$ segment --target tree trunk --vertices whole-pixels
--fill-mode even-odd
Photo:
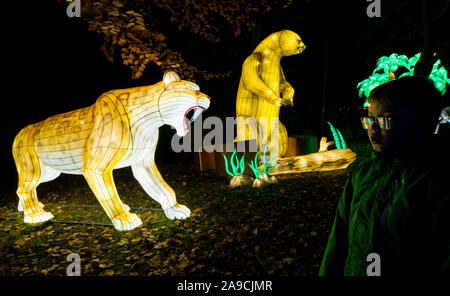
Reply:
[[[324,33],[324,37],[323,68],[323,74],[322,95],[321,105],[320,122],[320,135],[324,135],[326,131],[325,132],[326,124],[326,100],[327,96],[328,74],[328,37],[326,33]]]
[[[255,29],[252,33],[250,39],[250,43],[251,51],[253,51],[256,47],[262,40],[261,38],[262,32],[262,13],[260,10],[257,15],[257,18],[255,24],[256,24],[256,28]]]
[[[389,71],[389,81],[395,80],[395,76],[393,72],[390,70]]]
[[[422,51],[420,58],[417,63],[414,70],[414,76],[422,76],[427,77],[430,75],[434,61],[433,57],[435,44],[434,43],[432,32],[433,32],[432,23],[429,6],[428,0],[421,0],[422,15],[422,19],[424,32],[424,43]]]

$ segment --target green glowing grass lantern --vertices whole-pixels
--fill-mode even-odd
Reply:
[[[273,154],[271,151],[271,156],[268,162],[266,162],[266,157],[267,145],[266,145],[264,150],[262,159],[263,163],[263,167],[261,171],[258,167],[258,160],[259,150],[255,156],[254,160],[247,164],[249,165],[249,166],[252,170],[256,178],[253,183],[253,187],[258,188],[263,187],[267,185],[277,183],[277,181],[275,177],[271,175],[270,176],[270,171],[278,165],[278,162],[274,165],[269,167],[273,160]]]
[[[240,161],[239,160],[237,156],[237,152],[235,147],[232,155],[231,156],[230,161],[232,172],[230,172],[228,162],[226,155],[222,153],[223,156],[225,161],[225,169],[228,174],[232,177],[239,175],[242,175],[245,169],[245,164],[244,162],[245,152]]]
[[[225,162],[225,169],[228,175],[232,177],[230,181],[230,187],[233,188],[241,187],[251,185],[254,179],[249,176],[243,175],[245,168],[245,162],[244,160],[245,156],[245,152],[240,160],[239,160],[237,156],[237,152],[235,148],[230,158],[231,172],[230,172],[227,158],[225,154],[222,154],[224,158]]]
[[[334,139],[335,145],[337,149],[346,149],[347,147],[346,143],[341,133],[338,129],[335,129],[331,123],[327,121],[327,122],[329,125],[332,135]]]

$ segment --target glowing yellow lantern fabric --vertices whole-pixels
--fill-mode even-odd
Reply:
[[[154,156],[159,134],[158,128],[166,123],[175,128],[178,135],[183,137],[188,131],[189,122],[186,117],[189,111],[196,110],[191,122],[204,110],[209,107],[210,101],[208,96],[200,92],[198,85],[188,81],[181,80],[175,72],[166,72],[162,81],[153,85],[120,90],[113,90],[101,95],[92,106],[51,117],[41,122],[27,126],[18,133],[13,144],[13,154],[19,177],[17,193],[19,197],[19,210],[23,210],[25,223],[39,223],[53,218],[52,214],[43,210],[43,205],[37,200],[36,187],[41,183],[56,179],[61,173],[74,174],[82,174],[117,230],[130,230],[143,224],[138,216],[129,212],[130,208],[121,201],[113,180],[113,169],[131,166],[134,175],[148,195],[161,204],[167,217],[171,219],[184,219],[190,215],[190,209],[177,203],[175,192],[163,179],[155,164]]]
[[[306,48],[299,35],[292,31],[288,30],[283,30],[270,35],[261,42],[243,64],[242,69],[242,73],[238,90],[236,104],[236,117],[244,119],[237,122],[237,141],[242,141],[254,139],[263,141],[258,144],[261,151],[267,143],[270,152],[275,152],[275,158],[281,156],[286,152],[288,143],[288,137],[286,128],[279,122],[279,139],[274,139],[274,142],[271,141],[271,135],[274,122],[274,118],[278,121],[280,106],[293,106],[294,89],[286,80],[283,71],[280,65],[280,61],[283,56],[288,56],[301,53]],[[257,130],[252,130],[252,128],[242,123],[248,118],[255,118],[258,125]],[[278,149],[272,149],[279,144]]]
[[[328,147],[335,144],[334,141],[328,142],[326,138],[323,136],[320,142],[320,147],[318,152],[300,156],[282,158],[278,160],[278,166],[274,168],[271,172],[272,175],[299,173],[317,171],[326,171],[344,169],[356,160],[357,155],[351,149],[347,148],[328,150]]]

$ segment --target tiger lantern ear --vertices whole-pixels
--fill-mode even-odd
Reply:
[[[176,81],[180,81],[181,80],[177,73],[176,73],[173,71],[166,71],[163,77],[164,88],[165,88],[172,82]]]

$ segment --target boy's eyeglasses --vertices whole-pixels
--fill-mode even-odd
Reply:
[[[373,123],[377,123],[380,128],[383,129],[388,130],[391,128],[391,124],[393,120],[409,119],[413,119],[418,117],[413,116],[401,116],[399,117],[361,117],[361,122],[364,129],[368,129]]]
[[[390,117],[361,117],[361,122],[364,129],[369,129],[370,126],[375,122],[378,124],[381,129],[383,129],[387,130],[391,128],[391,122],[392,118]]]

